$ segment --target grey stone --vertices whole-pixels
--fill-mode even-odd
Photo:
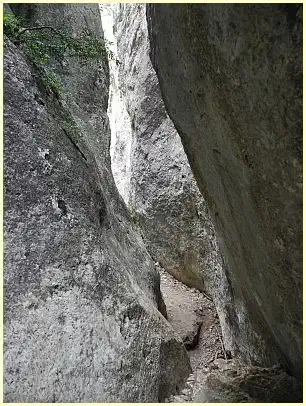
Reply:
[[[270,365],[277,362],[296,376],[301,375],[302,367],[302,100],[302,5],[245,5],[223,4],[187,5],[151,4],[146,7],[151,46],[151,59],[156,70],[167,111],[180,135],[199,188],[210,208],[221,242],[221,248],[228,264],[227,271],[234,299],[230,323],[238,350],[245,361],[261,365]]]
[[[110,134],[106,111],[107,107],[109,79],[107,59],[87,60],[64,57],[61,63],[52,60],[46,69],[53,69],[62,82],[62,89],[58,95],[47,89],[41,78],[41,74],[23,54],[23,44],[18,48],[6,37],[4,52],[5,135],[4,141],[5,189],[4,309],[5,323],[4,346],[4,397],[6,402],[157,402],[172,394],[184,381],[190,372],[189,359],[183,344],[158,309],[162,303],[159,287],[159,276],[139,234],[132,225],[131,218],[115,186],[111,172],[109,152]],[[12,5],[12,10],[26,17],[28,26],[47,24],[77,36],[87,27],[91,35],[103,41],[98,5],[48,4],[23,5]],[[75,129],[73,136],[67,133],[67,123],[73,123]]]
[[[205,376],[202,389],[195,393],[193,402],[198,403],[252,403],[256,402],[271,403],[302,402],[301,392],[301,388],[295,378],[286,374],[284,371],[276,368],[268,368],[252,367],[229,361],[224,363],[220,368],[210,372]]]
[[[112,165],[116,183],[128,207],[134,215],[135,220],[139,225],[147,247],[152,256],[164,268],[179,280],[202,291],[209,290],[205,285],[209,285],[205,274],[214,272],[210,257],[212,250],[217,251],[214,232],[205,203],[198,189],[190,168],[179,136],[165,110],[159,88],[158,80],[150,60],[145,5],[133,4],[122,4],[114,9],[114,28],[117,45],[117,57],[120,62],[118,69],[118,85],[116,90],[125,106],[130,122],[130,130],[125,122],[117,123],[112,130],[116,142]],[[123,166],[129,160],[130,173],[124,172]],[[117,103],[118,98],[114,97],[113,104]],[[122,144],[131,144],[130,148]]]
[[[227,274],[220,254],[218,242],[207,204],[200,193],[192,173],[179,136],[171,120],[167,114],[160,92],[158,80],[149,57],[149,43],[145,13],[145,5],[137,4],[103,5],[102,15],[109,47],[115,56],[110,62],[111,84],[109,113],[111,122],[112,136],[111,152],[112,158],[112,169],[117,187],[140,229],[147,248],[153,258],[164,268],[177,279],[206,293],[213,297],[220,319],[226,347],[235,353],[235,336],[231,333],[232,303],[231,289],[227,279]]]

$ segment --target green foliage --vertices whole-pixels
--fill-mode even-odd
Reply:
[[[24,33],[26,36],[24,42],[25,42],[26,52],[31,59],[37,64],[47,64],[51,58],[60,61],[66,56],[75,57],[86,60],[89,59],[97,59],[105,55],[105,51],[103,42],[91,37],[90,35],[84,34],[77,38],[73,38],[68,35],[56,30],[54,30],[50,27],[45,27],[36,30],[32,30]]]
[[[64,57],[73,57],[86,60],[91,59],[107,58],[104,42],[93,37],[89,30],[85,29],[79,37],[73,37],[61,31],[49,26],[24,27],[24,21],[6,10],[4,10],[4,33],[13,41],[17,44],[22,44],[25,53],[32,62],[42,73],[42,79],[46,88],[54,92],[58,97],[62,88],[62,84],[59,77],[52,71],[47,70],[46,67],[51,60],[61,62]]]
[[[16,36],[20,30],[22,25],[22,23],[21,19],[17,17],[12,13],[10,13],[5,10],[4,12],[3,21],[3,26],[4,34],[11,38]]]
[[[26,38],[25,43],[25,52],[35,65],[39,66],[48,64],[51,55],[47,45],[35,32],[31,32],[31,38]]]
[[[4,33],[14,41],[23,44],[26,53],[33,63],[39,66],[47,64],[52,58],[60,62],[66,56],[75,57],[83,59],[98,59],[102,57],[106,57],[104,42],[98,39],[94,38],[88,30],[84,30],[82,34],[78,37],[73,37],[50,26],[22,27],[22,20],[5,10],[4,15]]]

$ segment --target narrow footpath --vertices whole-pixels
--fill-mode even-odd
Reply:
[[[168,320],[185,344],[189,354],[193,372],[189,376],[183,389],[177,394],[171,396],[164,401],[168,403],[182,403],[186,402],[205,403],[215,403],[224,402],[239,403],[268,402],[272,403],[300,401],[301,388],[299,383],[294,377],[290,376],[277,365],[269,368],[242,364],[238,359],[232,359],[227,353],[225,358],[230,358],[225,360],[222,343],[221,332],[217,313],[214,304],[200,292],[196,289],[188,287],[175,279],[158,265],[161,278],[161,289],[167,309]]]
[[[197,289],[191,288],[178,281],[160,267],[158,266],[161,278],[161,291],[167,308],[168,320],[176,332],[184,342],[189,354],[193,372],[188,379],[186,385],[179,394],[171,396],[166,402],[192,402],[194,399],[194,395],[198,392],[209,369],[209,364],[213,362],[216,358],[222,357],[221,332],[217,313],[214,304],[199,291]]]

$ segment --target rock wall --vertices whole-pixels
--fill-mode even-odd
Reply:
[[[226,362],[222,359],[216,362],[215,369],[208,373],[204,378],[202,382],[202,388],[194,395],[194,403],[290,403],[297,403],[302,402],[302,398],[301,394],[302,390],[301,385],[293,376],[288,375],[281,369],[276,367],[272,368],[265,368],[243,365],[235,360],[230,360]]]
[[[234,315],[232,294],[227,274],[227,266],[220,254],[218,243],[207,205],[199,191],[191,170],[179,136],[166,112],[160,91],[157,77],[150,60],[145,5],[121,4],[119,5],[102,5],[102,23],[105,28],[107,44],[113,54],[110,60],[110,99],[108,111],[110,118],[112,136],[111,149],[112,157],[112,169],[117,187],[140,229],[148,250],[154,259],[179,280],[208,294],[213,298],[220,320],[225,346],[233,355],[237,353],[237,342],[236,333],[232,328]]]
[[[164,308],[159,288],[159,277],[139,235],[135,230],[125,206],[116,189],[111,172],[109,155],[110,133],[106,111],[108,99],[109,73],[105,55],[95,59],[77,58],[64,55],[60,61],[51,58],[48,64],[38,69],[24,53],[23,40],[17,46],[6,37],[4,52],[5,84],[5,135],[4,139],[5,187],[4,313],[5,321],[4,354],[4,396],[6,402],[157,402],[174,392],[190,372],[189,360],[183,344],[158,310]],[[97,5],[52,4],[14,5],[13,10],[26,19],[27,27],[47,25],[75,37],[86,31],[89,38],[104,39]],[[45,72],[53,72],[61,83],[60,90],[46,81]]]
[[[111,167],[115,182],[119,192],[127,205],[129,202],[132,172],[131,164],[132,144],[133,141],[130,116],[126,108],[125,100],[122,89],[121,77],[119,81],[119,69],[120,63],[118,56],[117,41],[115,35],[114,16],[119,5],[115,4],[100,4],[100,10],[103,29],[104,31],[105,43],[109,53],[109,68],[110,79],[108,113],[110,123],[111,135],[110,153],[111,157]]]
[[[147,15],[151,46],[151,58],[158,76],[166,108],[180,135],[191,166],[201,191],[209,205],[219,234],[222,238],[222,250],[229,264],[229,277],[234,297],[234,310],[232,330],[236,331],[239,351],[249,362],[268,365],[279,362],[295,375],[300,375],[302,368],[302,131],[302,62],[301,32],[302,5],[188,5],[148,4]]]
[[[171,274],[188,285],[212,295],[215,276],[222,274],[222,264],[213,227],[207,207],[199,191],[193,176],[179,136],[165,110],[159,88],[158,80],[150,60],[145,5],[133,4],[122,4],[112,9],[114,14],[114,38],[117,63],[112,62],[115,75],[113,91],[116,96],[110,103],[110,116],[113,121],[112,136],[115,140],[112,167],[116,183],[141,230],[147,247],[153,258],[157,261]],[[123,109],[116,111],[119,99],[130,119],[120,122],[115,117],[124,117]],[[125,165],[129,167],[129,172],[124,169]]]

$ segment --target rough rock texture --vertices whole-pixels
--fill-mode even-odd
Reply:
[[[194,394],[202,387],[203,381],[208,370],[207,367],[217,356],[222,356],[222,345],[220,341],[220,327],[217,313],[214,304],[195,288],[191,288],[178,281],[159,266],[158,267],[161,277],[161,291],[167,308],[168,320],[187,347],[193,372],[189,376],[184,387],[177,393],[167,399],[166,402],[189,402],[193,400]]]
[[[161,292],[167,308],[167,319],[174,329],[175,331],[181,338],[188,350],[197,347],[199,342],[199,333],[201,332],[203,323],[205,320],[204,314],[213,315],[214,322],[215,320],[216,311],[213,302],[208,299],[200,292],[196,288],[191,288],[173,278],[169,273],[159,266],[158,267],[161,277]],[[203,328],[208,330],[208,326],[204,326]]]
[[[207,205],[199,191],[193,176],[179,136],[165,110],[161,95],[157,78],[149,57],[149,43],[144,5],[122,4],[102,7],[102,21],[105,28],[108,45],[113,53],[113,57],[110,61],[111,78],[109,111],[112,135],[112,169],[117,187],[140,228],[147,248],[155,260],[177,279],[210,295],[214,300],[219,316],[226,347],[233,352],[236,346],[230,323],[233,305],[230,286],[227,279],[226,267],[220,255],[218,243]]]
[[[198,291],[194,288],[190,288],[175,279],[157,265],[161,276],[161,291],[167,307],[168,320],[178,334],[184,339],[188,337],[195,337],[197,329],[196,324],[201,323],[199,342],[196,347],[188,351],[193,371],[189,376],[184,387],[177,393],[164,400],[169,403],[202,402],[208,403],[215,402],[302,402],[300,383],[294,378],[278,368],[263,368],[245,365],[241,364],[237,359],[231,359],[230,354],[225,354],[220,337],[220,328],[218,318],[213,304]]]
[[[154,259],[179,280],[202,291],[211,293],[214,278],[223,272],[214,231],[207,208],[194,179],[179,136],[166,112],[161,96],[157,77],[150,60],[145,5],[133,4],[122,4],[113,9],[115,38],[118,64],[112,63],[115,74],[113,93],[119,95],[111,101],[110,116],[125,116],[124,111],[118,109],[118,99],[124,105],[129,118],[130,128],[127,120],[115,123],[111,129],[115,142],[112,164],[115,180],[122,195],[140,227],[147,247]]]
[[[133,139],[132,135],[131,120],[126,108],[125,99],[122,90],[123,85],[119,79],[119,63],[117,47],[117,41],[115,37],[114,14],[119,5],[115,4],[100,4],[101,17],[106,46],[110,55],[109,60],[110,85],[109,90],[108,114],[110,123],[111,133],[110,156],[111,154],[111,166],[116,185],[120,194],[127,205],[129,201],[131,177],[132,173],[131,163],[132,143]]]
[[[212,370],[206,376],[202,384],[202,388],[194,396],[194,403],[255,403],[259,402],[270,403],[301,402],[301,387],[294,377],[288,375],[279,368],[271,368],[249,367],[233,360],[225,361],[219,358],[210,369]]]
[[[40,73],[23,54],[21,44],[19,49],[7,38],[4,51],[5,83],[4,87],[5,101],[5,233],[4,312],[5,320],[4,352],[5,402],[157,402],[175,391],[189,374],[190,366],[186,350],[158,309],[163,304],[159,288],[159,277],[140,237],[132,227],[129,215],[117,191],[111,174],[109,152],[110,135],[106,111],[109,80],[106,60],[87,60],[64,57],[60,64],[55,62],[45,68],[54,70],[61,80],[63,88],[59,96],[45,86]],[[27,18],[29,26],[47,24],[76,36],[86,27],[96,37],[103,40],[98,6],[64,4],[24,5],[12,5],[13,9]]]
[[[153,4],[148,6],[147,15],[151,45],[151,58],[157,72],[166,108],[180,135],[198,185],[214,216],[214,222],[222,239],[222,249],[229,264],[228,272],[235,301],[231,319],[232,330],[236,335],[237,350],[250,362],[268,365],[278,361],[292,373],[299,375],[302,369],[302,185],[302,125],[301,70],[302,66],[301,29],[302,5],[169,5]]]

